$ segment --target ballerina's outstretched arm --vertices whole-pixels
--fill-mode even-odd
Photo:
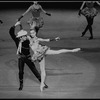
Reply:
[[[52,41],[56,41],[60,40],[60,37],[57,37],[53,39],[46,39],[38,38],[39,41],[43,41],[47,42]]]

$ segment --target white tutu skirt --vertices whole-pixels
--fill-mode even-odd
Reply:
[[[91,8],[85,7],[81,12],[81,14],[85,16],[92,17],[96,16],[98,13],[98,11],[94,8],[93,7]]]

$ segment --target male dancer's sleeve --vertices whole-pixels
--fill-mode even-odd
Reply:
[[[14,25],[9,29],[9,33],[11,37],[14,41],[17,47],[18,47],[18,41],[19,41],[17,37],[16,39],[15,30],[15,26]]]

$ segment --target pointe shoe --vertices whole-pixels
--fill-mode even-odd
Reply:
[[[41,84],[40,87],[41,93],[44,89],[45,84]]]
[[[77,52],[81,50],[80,48],[77,48],[73,50],[73,52]]]

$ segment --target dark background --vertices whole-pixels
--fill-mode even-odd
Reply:
[[[64,9],[75,9],[76,10],[80,8],[82,4],[83,1],[38,1],[41,6],[43,6],[44,9],[61,9],[59,10]],[[15,9],[13,8],[18,9],[27,9],[29,6],[33,4],[33,1],[0,1],[0,10],[5,9]],[[95,5],[93,6],[98,7],[96,3],[95,4]]]
[[[79,9],[82,3],[82,1],[39,1],[39,3],[42,7],[43,6],[44,9]],[[13,2],[15,1],[8,1],[2,2],[4,1],[0,2],[0,7],[1,11],[3,9],[11,9],[16,8],[21,9],[28,8],[32,3],[33,5],[32,1],[27,1],[29,2],[25,1],[19,1],[21,2],[17,1]]]

